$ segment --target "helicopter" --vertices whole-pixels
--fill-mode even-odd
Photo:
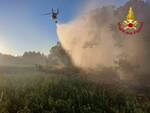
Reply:
[[[57,18],[58,20],[59,9],[56,10],[58,11],[54,11],[53,7],[52,10],[52,11],[48,13],[42,15],[50,15],[52,20],[56,23],[58,23]]]

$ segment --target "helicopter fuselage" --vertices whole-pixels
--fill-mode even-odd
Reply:
[[[56,13],[52,13],[51,19],[52,18],[54,20],[58,19],[57,18],[57,15],[59,14]]]

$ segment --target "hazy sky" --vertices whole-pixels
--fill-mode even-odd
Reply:
[[[60,8],[59,23],[65,23],[71,21],[77,14],[82,8],[84,8],[87,3],[87,1],[93,1],[106,4],[111,4],[120,5],[127,1],[128,0],[0,0],[0,52],[15,55],[21,55],[26,51],[39,51],[44,53],[48,55],[50,48],[56,44],[58,39],[57,40],[56,28],[55,24],[50,20],[50,17],[42,15],[41,14],[49,12],[52,8]]]

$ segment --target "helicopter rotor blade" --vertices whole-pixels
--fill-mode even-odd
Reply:
[[[51,15],[51,13],[44,13],[46,14],[41,14],[44,15]]]

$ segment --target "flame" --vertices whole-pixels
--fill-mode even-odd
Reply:
[[[128,13],[127,18],[125,19],[130,20],[135,20],[134,12],[133,11],[132,7],[130,7]]]

